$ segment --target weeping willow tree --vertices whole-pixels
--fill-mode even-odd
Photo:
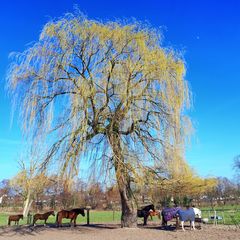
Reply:
[[[132,182],[140,178],[143,167],[161,164],[165,154],[183,147],[184,132],[184,123],[187,118],[185,110],[188,104],[189,96],[187,83],[184,79],[185,71],[184,63],[180,56],[171,49],[166,49],[161,46],[161,36],[157,30],[138,22],[127,23],[121,22],[103,22],[90,20],[78,13],[65,15],[57,20],[48,22],[44,27],[40,35],[39,41],[21,53],[15,54],[8,75],[8,85],[10,90],[15,96],[15,105],[22,110],[21,119],[24,131],[35,147],[45,141],[49,149],[42,159],[42,167],[46,168],[56,162],[62,173],[71,178],[87,162],[94,173],[106,174],[114,172],[120,194],[122,209],[122,227],[136,227],[136,205],[132,189]]]

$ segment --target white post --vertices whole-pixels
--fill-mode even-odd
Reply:
[[[214,225],[217,225],[217,213],[215,209],[214,212]]]

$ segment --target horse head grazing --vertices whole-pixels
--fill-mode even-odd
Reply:
[[[51,212],[50,210],[50,215],[55,216],[55,213],[53,209]]]
[[[85,217],[85,212],[83,208],[82,211],[81,215],[84,217]]]
[[[84,208],[74,208],[76,209],[71,209],[70,211],[75,213],[77,215],[81,214],[84,218],[85,217],[85,213]]]
[[[195,216],[196,216],[200,218],[202,217],[201,210],[195,207],[193,207],[193,212],[194,210]]]

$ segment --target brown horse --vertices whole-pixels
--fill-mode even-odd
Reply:
[[[152,208],[149,212],[149,215],[152,221],[152,217],[155,216],[156,216],[160,219],[161,218],[160,215],[161,211],[157,210],[153,211]]]
[[[69,211],[67,210],[62,210],[57,213],[56,222],[58,227],[61,226],[62,226],[62,219],[64,218],[71,219],[70,224],[71,225],[72,225],[72,221],[74,221],[74,227],[76,227],[76,220],[78,215],[80,214],[84,217],[85,215],[84,208],[75,208],[77,209],[73,209]]]
[[[43,225],[46,225],[47,220],[50,215],[56,216],[55,215],[53,210],[48,212],[47,212],[43,214],[35,214],[33,218],[33,225],[35,225],[36,221],[39,220],[45,220],[45,224]]]
[[[22,219],[23,219],[23,215],[21,214],[17,215],[10,215],[8,219],[8,225],[10,226],[11,225],[11,221],[15,221],[15,226],[16,224],[19,225],[19,220]]]

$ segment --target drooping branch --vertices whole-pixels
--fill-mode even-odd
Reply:
[[[41,139],[49,144],[47,154],[43,158],[43,165],[47,166],[50,162],[65,162],[64,167],[69,163],[78,166],[80,158],[84,159],[83,155],[93,151],[96,145],[94,142],[99,142],[101,149],[93,156],[101,160],[101,154],[114,154],[113,147],[113,142],[107,140],[111,137],[118,136],[120,153],[119,158],[125,164],[130,164],[133,173],[134,160],[140,165],[154,165],[171,148],[183,146],[183,118],[188,100],[188,88],[184,78],[184,62],[172,51],[164,49],[159,43],[159,36],[157,32],[139,23],[127,24],[116,22],[102,23],[80,18],[74,15],[68,15],[56,21],[49,22],[44,28],[38,42],[17,57],[11,66],[8,77],[9,87],[12,92],[18,91],[21,101],[15,101],[20,104],[22,111],[22,121],[26,131],[34,139]],[[106,160],[106,165],[112,165]],[[40,141],[31,141],[35,144]]]

